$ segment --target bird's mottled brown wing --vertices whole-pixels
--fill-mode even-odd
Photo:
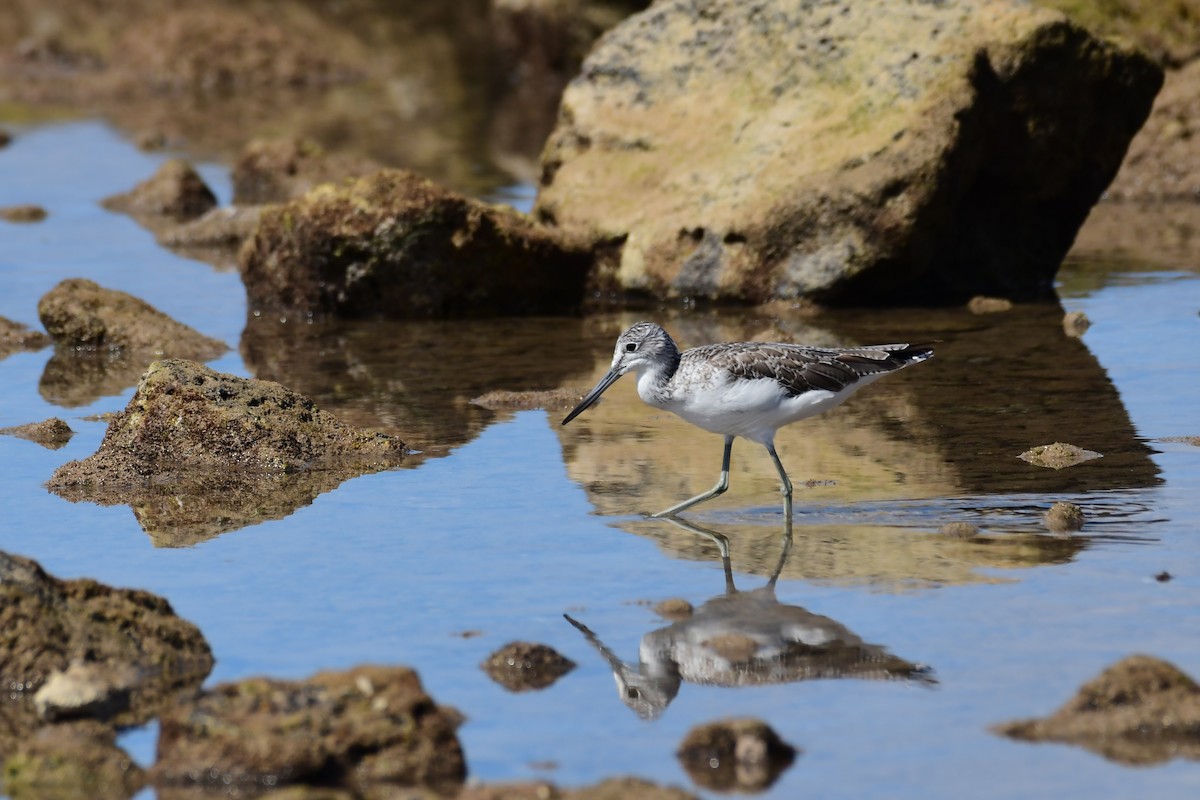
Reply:
[[[739,379],[774,379],[786,388],[789,395],[795,396],[811,390],[838,392],[864,377],[890,372],[930,357],[932,348],[918,345],[897,344],[845,349],[831,349],[774,343],[745,342],[704,346],[689,351],[683,355],[709,361],[714,368],[727,371]]]

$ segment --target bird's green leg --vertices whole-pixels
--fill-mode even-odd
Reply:
[[[721,473],[717,483],[708,491],[684,501],[661,512],[651,515],[654,518],[673,516],[679,512],[699,503],[720,495],[728,489],[731,452],[734,436],[726,436],[725,439]]]
[[[792,493],[793,489],[792,484],[780,460],[773,443],[769,441],[765,445],[777,469],[782,481],[781,492],[784,498],[784,509],[785,519],[790,522],[792,518]]]

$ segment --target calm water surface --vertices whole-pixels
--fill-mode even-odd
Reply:
[[[0,226],[0,315],[35,325],[37,299],[63,278],[81,276],[133,294],[233,348],[211,367],[281,381],[349,421],[397,432],[423,451],[407,468],[351,479],[280,518],[172,544],[170,519],[137,519],[128,507],[69,503],[41,488],[58,464],[94,453],[105,427],[83,417],[124,407],[134,387],[57,404],[41,380],[52,350],[0,360],[0,427],[62,416],[78,434],[59,451],[0,436],[0,549],[35,557],[52,574],[153,590],[201,628],[218,658],[210,683],[264,674],[290,678],[366,662],[413,665],[437,701],[457,706],[469,719],[460,731],[472,777],[488,781],[540,777],[575,786],[625,772],[697,790],[673,754],[691,726],[729,716],[759,716],[804,752],[765,797],[1190,797],[1200,793],[1200,765],[1183,762],[1129,769],[1072,746],[1016,744],[988,733],[989,724],[1050,712],[1104,667],[1134,651],[1157,655],[1200,677],[1200,448],[1163,438],[1200,435],[1196,342],[1200,339],[1200,282],[1194,274],[1124,271],[1120,262],[1069,265],[1062,273],[1064,308],[1085,311],[1095,324],[1080,341],[1062,335],[1059,309],[1026,309],[978,318],[961,311],[842,313],[810,324],[741,314],[655,314],[687,345],[731,338],[792,336],[812,342],[941,338],[938,359],[874,386],[840,409],[781,434],[780,453],[799,487],[793,543],[776,590],[777,605],[752,619],[824,617],[937,681],[845,677],[729,688],[689,682],[665,689],[648,721],[621,701],[609,662],[562,614],[576,618],[635,673],[640,644],[668,625],[651,606],[673,596],[700,605],[726,591],[721,559],[712,540],[642,516],[708,487],[719,466],[721,440],[640,405],[629,379],[567,429],[558,410],[494,414],[468,402],[488,389],[586,388],[603,372],[615,334],[634,317],[401,325],[315,326],[247,318],[239,277],[164,251],[134,221],[101,210],[96,201],[150,175],[162,157],[142,154],[102,125],[84,123],[22,130],[0,155],[0,205],[37,202],[50,212],[43,224]],[[689,517],[729,538],[733,578],[740,590],[762,587],[780,557],[782,523],[771,464],[760,447],[738,442],[730,492]],[[477,667],[490,652],[515,638],[550,644],[579,667],[546,691],[510,695]],[[1105,458],[1058,472],[1025,465],[1015,454],[1060,439],[1102,452]],[[1082,535],[1065,539],[1045,534],[1039,516],[1060,498],[1080,503],[1090,520]],[[957,519],[976,523],[982,534],[971,542],[940,537],[937,527]],[[152,725],[121,740],[139,761],[153,760]],[[228,173],[211,164],[200,169],[223,201],[230,197]]]

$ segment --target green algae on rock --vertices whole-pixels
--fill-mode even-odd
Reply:
[[[462,785],[466,770],[463,753],[455,732],[461,718],[455,710],[437,706],[423,688],[416,672],[404,667],[362,666],[344,671],[321,672],[302,682],[256,678],[218,685],[163,712],[157,759],[150,776],[156,787],[207,785],[224,790],[312,783],[345,786],[359,794],[381,785],[425,787],[450,792]]]
[[[92,720],[75,723],[45,726],[19,742],[3,757],[0,787],[10,800],[44,800],[48,798],[105,798],[109,800],[124,800],[131,797],[143,787],[145,779],[144,774],[131,757],[116,745],[114,730]]]
[[[507,207],[494,206],[461,196],[406,171],[386,170],[336,186],[326,184],[293,201],[264,209],[256,232],[241,249],[240,264],[251,310],[357,317],[434,318],[562,313],[577,309],[583,302],[586,278],[595,254],[595,247],[541,225]]]
[[[1162,71],[1143,55],[1094,38],[1055,12],[1008,0],[780,2],[769,7],[726,0],[702,4],[673,0],[655,4],[609,31],[585,60],[581,74],[565,91],[557,127],[546,146],[535,217],[564,228],[626,237],[618,268],[597,277],[605,289],[646,295],[754,302],[809,297],[829,303],[964,302],[975,293],[1023,300],[1052,297],[1054,276],[1086,215],[1115,174],[1162,81]]]

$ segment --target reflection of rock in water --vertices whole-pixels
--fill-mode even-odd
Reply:
[[[103,397],[118,395],[135,384],[148,365],[158,356],[152,353],[102,350],[79,350],[72,348],[58,348],[46,363],[39,384],[39,393],[48,403],[67,408],[75,408],[88,405]]]
[[[527,642],[511,642],[490,655],[481,665],[482,669],[497,683],[511,692],[545,689],[576,667],[575,663],[546,645]]]
[[[869,644],[835,620],[809,612],[802,607],[781,604],[775,596],[775,585],[791,547],[791,529],[785,533],[782,553],[766,585],[753,591],[739,591],[734,584],[726,539],[723,535],[674,519],[674,524],[717,542],[721,550],[726,583],[725,592],[698,606],[690,617],[642,636],[637,665],[623,661],[583,624],[566,615],[566,619],[586,637],[613,669],[621,700],[644,719],[657,718],[675,698],[683,682],[730,687],[776,684],[827,678],[908,679],[928,683],[934,682],[929,669],[892,655],[882,646]]]
[[[88,486],[55,487],[54,492],[70,502],[92,502],[102,505],[129,505],[139,525],[149,535],[155,547],[188,547],[228,532],[261,522],[283,518],[310,504],[320,495],[361,474],[363,470],[333,468],[290,473],[225,472],[206,470],[188,475],[177,475],[168,483],[103,490]]]
[[[796,748],[781,739],[776,732],[763,722],[755,719],[734,719],[698,726],[690,731],[680,746],[676,756],[698,786],[716,791],[760,792],[770,787],[793,762],[797,754]]]
[[[494,389],[541,390],[556,389],[566,382],[585,383],[579,372],[594,361],[593,343],[581,333],[583,322],[576,320],[483,320],[444,322],[340,322],[285,324],[265,316],[248,318],[239,349],[247,366],[259,378],[283,380],[351,423],[386,430],[402,429],[408,441],[424,452],[438,452],[471,440],[495,418],[496,414],[469,401]]]
[[[1138,437],[1114,385],[1083,340],[1065,335],[1062,328],[1063,309],[1056,304],[1020,305],[1004,315],[972,316],[961,310],[905,312],[841,318],[831,315],[830,322],[851,336],[868,338],[884,330],[903,330],[913,338],[923,331],[930,337],[943,339],[934,367],[911,375],[912,400],[921,418],[937,422],[911,435],[921,444],[933,445],[955,467],[960,491],[970,493],[1076,492],[1151,486],[1160,481],[1148,447]],[[1015,456],[1035,446],[1062,440],[1105,455],[1101,458],[1058,472],[1026,464]]]

